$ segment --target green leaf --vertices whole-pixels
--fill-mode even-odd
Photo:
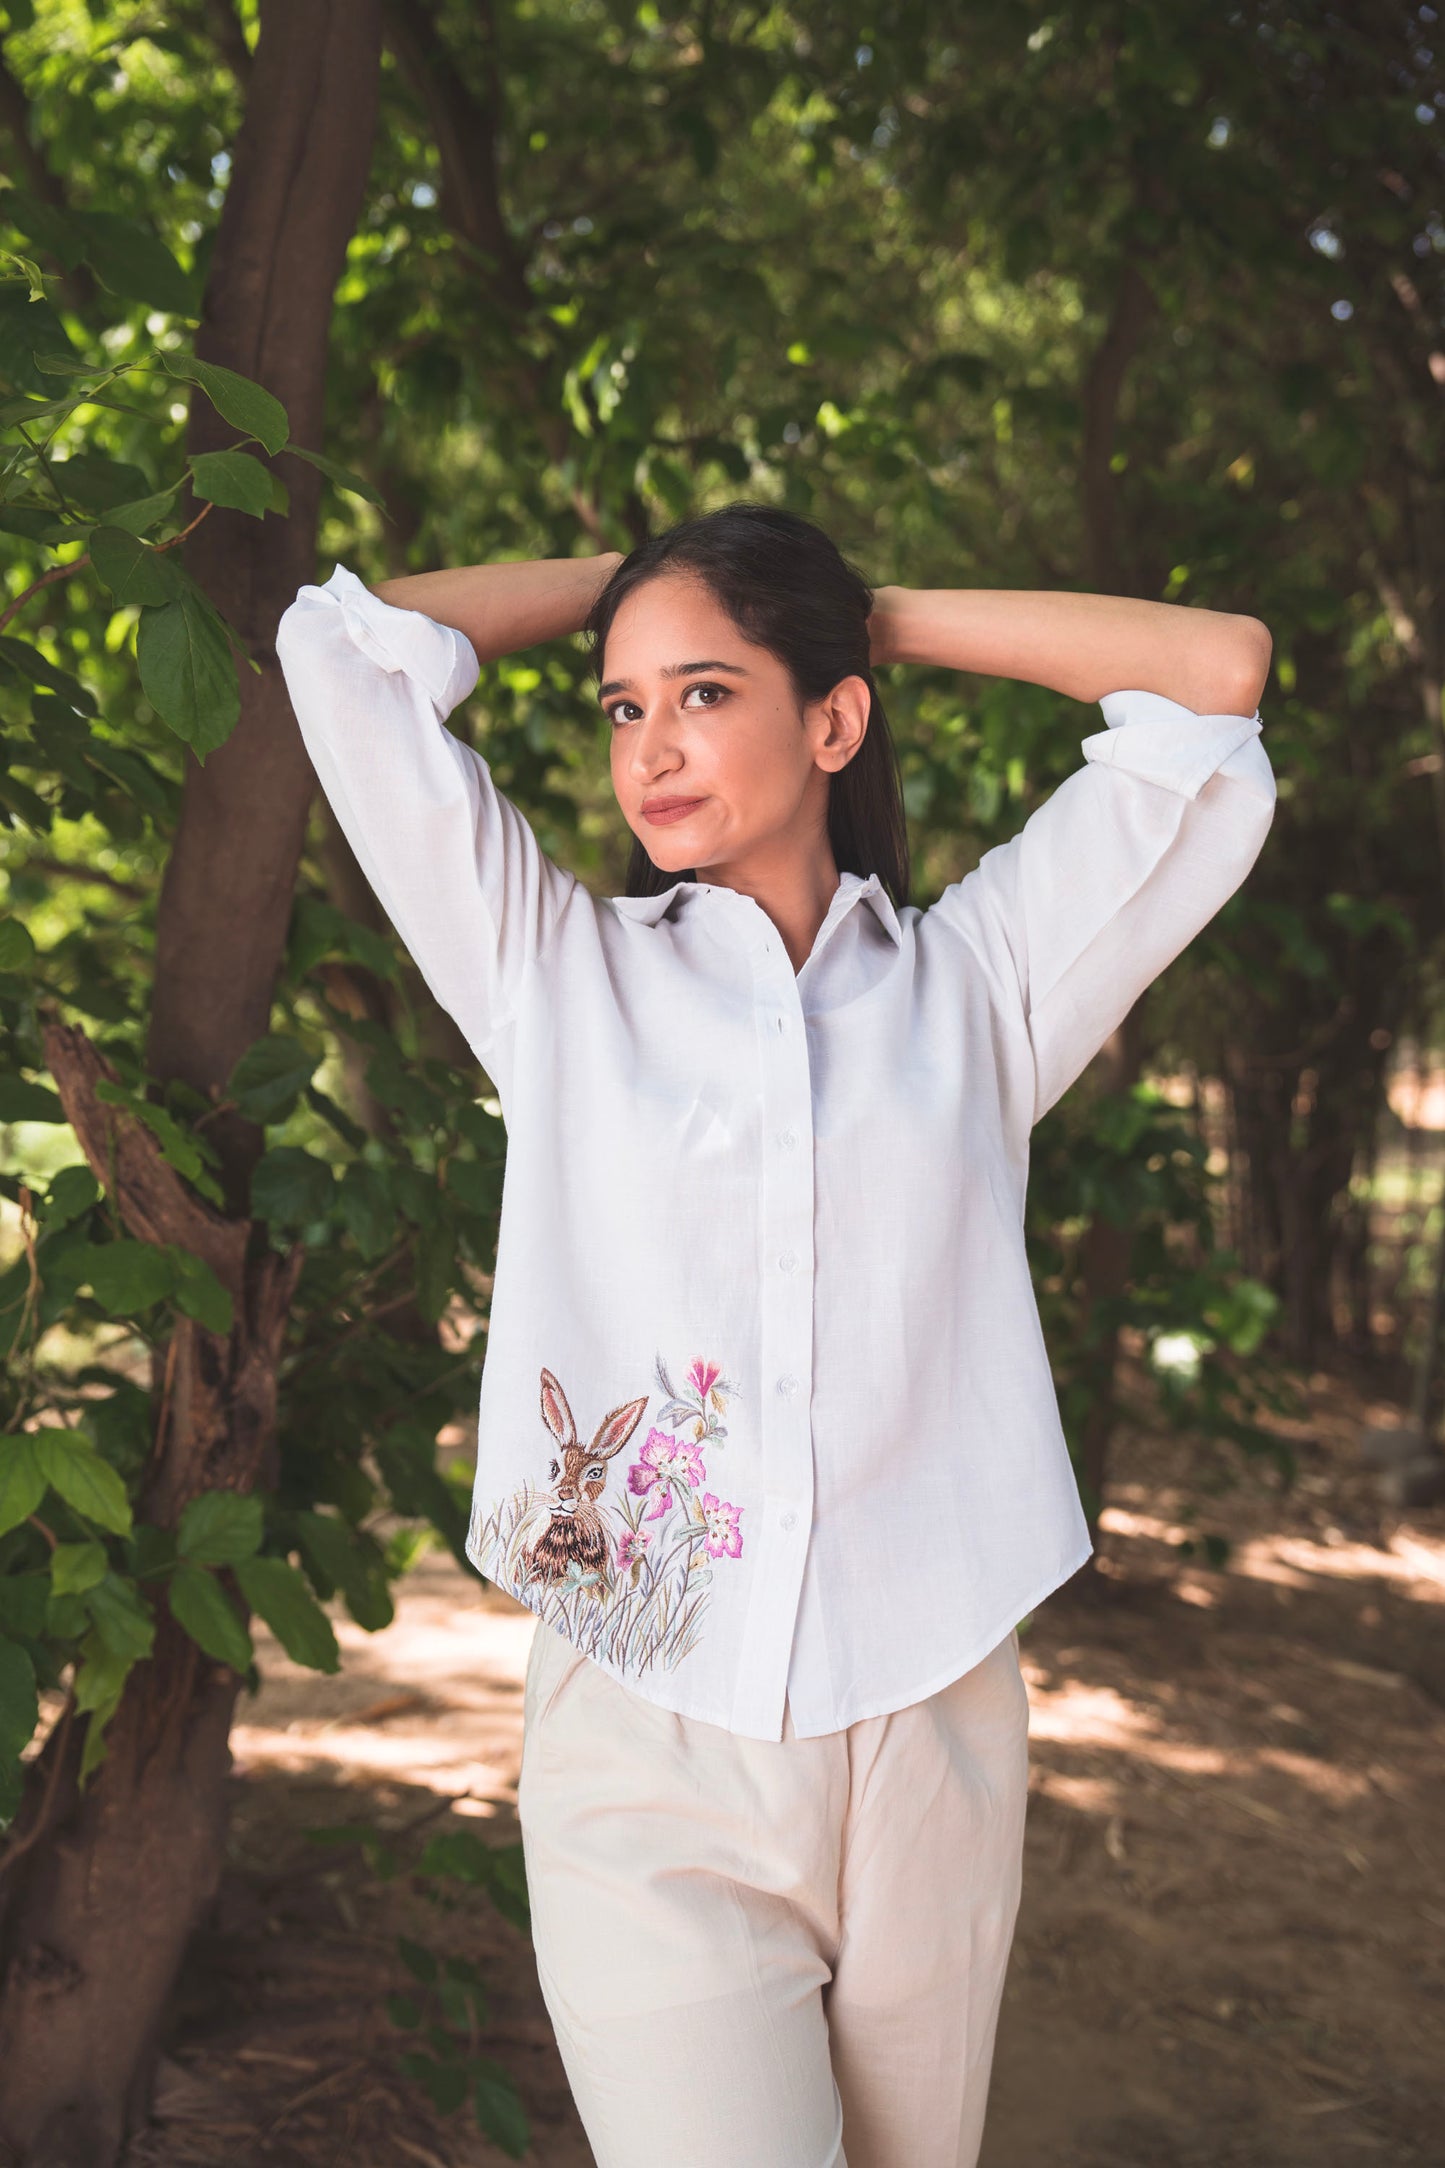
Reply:
[[[478,2071],[474,2079],[473,2100],[477,2123],[482,2133],[511,2157],[520,2159],[527,2150],[530,2135],[528,2119],[513,2081],[500,2064],[490,2064],[490,2059],[482,2059],[490,2065]]]
[[[231,450],[197,455],[189,462],[196,496],[222,507],[236,509],[260,518],[271,506],[273,497],[273,476],[260,460],[245,451]]]
[[[178,1622],[204,1652],[239,1672],[247,1672],[255,1658],[249,1633],[221,1584],[207,1568],[190,1559],[179,1560],[169,1583],[169,1598],[172,1611]]]
[[[232,1298],[211,1267],[201,1259],[177,1245],[169,1245],[167,1249],[174,1271],[173,1299],[180,1310],[212,1333],[222,1336],[233,1330],[234,1308]]]
[[[123,1483],[115,1469],[98,1454],[91,1439],[84,1432],[51,1426],[33,1435],[33,1444],[46,1482],[83,1517],[120,1536],[131,1533],[132,1514]]]
[[[108,508],[107,524],[136,535],[143,534],[174,509],[175,493],[173,489],[144,496]]]
[[[0,1535],[22,1524],[39,1505],[47,1486],[46,1475],[37,1450],[34,1435],[12,1434],[0,1439]]]
[[[62,349],[67,341],[63,325],[47,299],[32,300],[28,295],[13,290],[0,293],[0,378],[20,391],[42,392],[47,389],[40,373],[52,356],[47,352],[42,359],[40,349]],[[67,360],[67,369],[82,367],[77,357]]]
[[[68,213],[71,226],[83,239],[85,259],[109,290],[125,298],[144,302],[156,309],[193,318],[200,312],[194,283],[162,242],[146,227],[115,212],[90,210]]]
[[[90,513],[107,514],[113,506],[124,504],[149,490],[149,478],[143,469],[130,463],[115,460],[97,451],[83,450],[52,466],[52,474],[62,493]]]
[[[264,1124],[285,1121],[293,1112],[300,1097],[318,1067],[320,1057],[308,1051],[298,1039],[284,1034],[271,1034],[252,1043],[236,1061],[226,1085],[226,1096],[234,1100],[240,1112],[249,1120]]]
[[[339,1201],[342,1224],[355,1242],[363,1259],[369,1263],[384,1254],[397,1236],[397,1210],[387,1182],[385,1170],[364,1161],[355,1161],[344,1170],[339,1189]]]
[[[161,357],[170,374],[196,382],[225,421],[257,438],[268,452],[275,453],[288,443],[289,419],[282,403],[257,383],[231,370],[190,356],[167,353]]]
[[[73,540],[83,540],[86,532],[85,523],[62,520],[52,511],[29,505],[9,504],[0,509],[0,532],[18,534],[29,540],[41,542],[51,546]]]
[[[0,1573],[0,1628],[16,1638],[38,1640],[44,1636],[50,1596],[49,1570],[42,1572],[18,1573]]]
[[[189,587],[164,606],[144,609],[137,631],[137,660],[143,689],[162,720],[200,756],[225,743],[240,714],[239,684],[235,660],[223,622]]]
[[[455,1266],[456,1247],[454,1232],[450,1225],[443,1223],[420,1228],[415,1247],[416,1304],[423,1315],[432,1324],[439,1322],[447,1303]]]
[[[178,1532],[179,1553],[203,1564],[234,1564],[258,1551],[264,1532],[264,1503],[258,1494],[215,1490],[204,1492],[189,1501],[182,1514]]]
[[[117,604],[165,605],[181,594],[183,584],[179,572],[169,556],[163,555],[123,528],[115,525],[98,525],[92,532],[88,551],[99,579]]]
[[[283,1558],[253,1557],[236,1564],[236,1578],[247,1601],[264,1620],[294,1662],[331,1674],[340,1669],[340,1655],[334,1631],[300,1573]]]
[[[419,2081],[436,2110],[443,2115],[454,2114],[466,2098],[467,2074],[459,2060],[442,2061],[433,2056],[417,2053],[408,2053],[397,2057],[401,2070]],[[457,2055],[456,2045],[436,2027],[427,2027],[427,2038],[444,2046],[450,2058]]]
[[[340,1587],[353,1618],[368,1631],[379,1631],[392,1621],[394,1610],[383,1557],[377,1554],[373,1539],[362,1535],[345,1521],[326,1514],[303,1509],[294,1515],[295,1533],[312,1579],[324,1599]]]
[[[86,1592],[99,1584],[107,1569],[107,1556],[103,1545],[95,1541],[58,1544],[51,1555],[51,1578],[56,1594],[77,1594]]]
[[[439,1977],[440,1969],[437,1958],[432,1951],[408,1937],[398,1936],[397,1941],[398,1951],[413,1976],[425,1984],[434,1984]]]
[[[250,1202],[253,1214],[274,1227],[295,1230],[326,1217],[331,1208],[334,1194],[334,1177],[325,1162],[299,1146],[275,1146],[261,1158],[251,1173]]]
[[[44,1222],[47,1230],[56,1230],[71,1223],[95,1205],[101,1193],[100,1186],[88,1165],[77,1163],[58,1170],[51,1178],[45,1201]]]
[[[39,1707],[34,1665],[27,1651],[12,1641],[0,1639],[0,1762],[17,1759],[34,1734],[39,1721]]]
[[[12,1072],[0,1076],[0,1122],[26,1121],[47,1124],[60,1124],[66,1121],[64,1108],[58,1094],[48,1087],[23,1078]],[[28,933],[14,921],[0,922],[0,957],[4,954],[6,927],[12,926],[29,941]],[[17,969],[20,964],[0,962],[0,968]]]
[[[97,1630],[92,1629],[80,1644],[80,1659],[76,1670],[73,1690],[79,1711],[110,1712],[118,1704],[126,1678],[135,1660],[120,1654],[106,1644]]]
[[[36,369],[44,373],[78,377],[99,378],[112,375],[112,364],[87,359],[71,350],[52,349],[42,350],[38,347],[31,350]]]
[[[285,448],[287,452],[306,461],[321,472],[337,486],[383,509],[385,501],[378,491],[362,477],[322,455],[293,443],[288,443]]]
[[[83,1790],[96,1768],[105,1760],[108,1751],[105,1736],[106,1729],[120,1702],[132,1664],[107,1652],[92,1634],[82,1644],[83,1660],[76,1672],[74,1690],[78,1706],[89,1711],[79,1772],[80,1784]]]
[[[101,1583],[86,1594],[85,1603],[95,1631],[104,1645],[113,1655],[130,1663],[148,1656],[154,1644],[155,1622],[148,1605],[133,1582],[112,1571],[107,1571]]]
[[[93,718],[97,711],[95,700],[73,675],[50,662],[27,641],[0,635],[0,658],[7,662],[25,679],[57,694],[81,715]]]
[[[123,1108],[132,1118],[146,1126],[157,1139],[167,1163],[215,1202],[221,1202],[219,1188],[208,1175],[205,1148],[197,1137],[183,1128],[172,1113],[125,1086],[104,1078],[96,1083],[96,1095],[103,1103]]]
[[[76,1254],[77,1284],[89,1284],[99,1305],[114,1316],[133,1316],[172,1294],[175,1271],[165,1250],[152,1244],[124,1238],[107,1244],[89,1244]]]

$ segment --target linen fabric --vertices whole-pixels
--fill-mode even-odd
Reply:
[[[546,1624],[537,1625],[528,1666],[518,1803],[540,1984],[574,2098],[599,2168],[972,2168],[980,2148],[1001,1998],[1020,1894],[1028,1775],[1028,1702],[1014,1629],[973,1669],[924,1700],[821,1737],[755,1741],[640,1699]]]
[[[320,785],[389,918],[495,1086],[508,1144],[467,1550],[472,1562],[643,1699],[760,1740],[819,1736],[922,1699],[967,1671],[1089,1556],[1090,1541],[1064,1438],[1024,1243],[1030,1134],[1152,981],[1235,892],[1263,847],[1276,797],[1258,715],[1199,714],[1144,689],[1109,693],[1083,759],[1022,827],[926,909],[893,903],[876,876],[843,871],[810,953],[796,974],[769,915],[746,893],[682,878],[652,898],[598,897],[548,856],[479,753],[444,726],[480,674],[465,634],[377,598],[342,564],[324,585],[304,585],[282,618],[276,647]]]

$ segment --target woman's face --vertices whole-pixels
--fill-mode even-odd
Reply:
[[[621,810],[655,865],[667,872],[722,873],[746,859],[754,872],[827,846],[828,776],[856,753],[866,729],[870,693],[862,677],[845,678],[825,699],[800,707],[786,667],[774,654],[747,641],[700,578],[683,572],[660,575],[633,591],[618,610],[607,638],[598,700],[609,718],[612,781]]]

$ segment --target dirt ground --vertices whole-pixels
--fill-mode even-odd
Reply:
[[[1262,1466],[1212,1503],[1201,1525],[1233,1539],[1224,1570],[1178,1558],[1186,1448],[1135,1435],[1123,1440],[1096,1586],[1083,1575],[1034,1614],[1021,1635],[1032,1706],[1032,1771],[1024,1897],[1001,2023],[982,2168],[1325,2168],[1376,2158],[1387,2168],[1445,2160],[1445,1507],[1403,1514],[1381,1508],[1355,1445],[1361,1424],[1391,1414],[1323,1375],[1310,1383],[1311,1418],[1294,1428],[1302,1481],[1287,1498]],[[532,2123],[534,2168],[585,2168],[592,2158],[572,2109],[525,1940],[475,1891],[440,1909],[407,1877],[378,1882],[355,1851],[320,1851],[302,1829],[354,1820],[397,1831],[409,1858],[433,1830],[459,1826],[501,1843],[515,1840],[514,1797],[530,1614],[433,1553],[401,1588],[397,1622],[375,1637],[338,1618],[346,1668],[333,1680],[299,1671],[269,1644],[262,1693],[239,1710],[230,1862],[213,1920],[195,1945],[174,2003],[154,2127],[130,2147],[126,2168],[499,2168],[505,2158],[459,2115],[441,2117],[395,2067],[400,2046],[383,1998],[412,1984],[395,1946],[399,1933],[475,1959],[493,1990],[486,2046],[514,2073]]]

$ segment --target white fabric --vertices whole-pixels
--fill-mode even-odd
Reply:
[[[981,2142],[1001,1998],[1020,1894],[1028,1777],[1028,1702],[1015,1631],[935,1696],[816,1739],[753,1740],[643,1702],[545,1625],[537,1626],[527,1673],[518,1800],[539,1979],[575,2101],[599,2168],[973,2168]]]
[[[341,565],[324,586],[305,585],[282,619],[277,646],[303,737],[332,807],[383,907],[496,1087],[509,1139],[468,1548],[473,1561],[646,1699],[759,1739],[818,1735],[923,1698],[970,1668],[1090,1554],[1031,1282],[1023,1229],[1030,1133],[1156,976],[1237,890],[1273,820],[1274,780],[1255,716],[1201,715],[1144,690],[1110,693],[1084,759],[1023,826],[927,908],[895,908],[877,879],[845,872],[798,974],[760,904],[731,888],[679,880],[655,898],[596,897],[542,851],[528,821],[443,720],[476,685],[478,658],[462,633],[382,602]]]

